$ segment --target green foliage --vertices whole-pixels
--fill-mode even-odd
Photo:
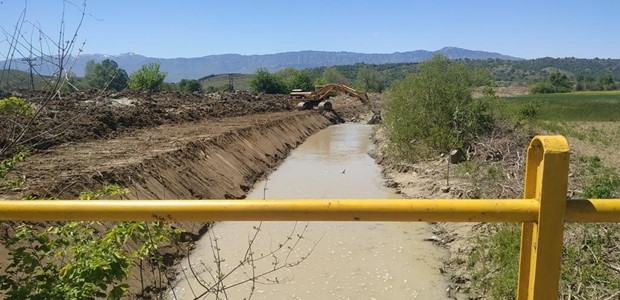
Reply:
[[[142,66],[139,70],[131,74],[129,82],[129,88],[133,90],[142,91],[160,91],[163,87],[164,80],[167,74],[164,72],[160,72],[160,63],[151,63]]]
[[[10,170],[18,163],[24,161],[25,159],[30,153],[31,152],[26,149],[19,149],[16,153],[9,157],[0,161],[0,181],[2,181]]]
[[[620,224],[578,224],[567,224],[564,239],[564,245],[562,255],[562,269],[560,283],[561,299],[616,299],[620,290],[620,275],[609,266],[618,262],[617,249],[618,238],[620,237]]]
[[[183,92],[189,92],[187,93],[196,92],[202,92],[203,90],[202,84],[199,80],[194,80],[182,79],[178,84],[179,90]]]
[[[601,90],[614,90],[618,88],[615,83],[613,76],[611,73],[605,73],[600,76],[597,81],[598,87]]]
[[[358,70],[355,82],[356,87],[363,91],[380,93],[384,91],[387,85],[385,76],[375,69],[365,66]]]
[[[109,89],[117,91],[120,91],[127,88],[129,79],[126,71],[119,68],[117,63],[114,60],[106,59],[100,63],[96,63],[92,60],[88,61],[85,67],[85,74],[84,79],[90,87],[100,89]]]
[[[554,72],[548,77],[541,81],[537,83],[532,87],[531,92],[535,94],[556,93],[565,93],[570,92],[573,88],[573,82],[564,74],[558,72]]]
[[[82,192],[79,197],[80,200],[92,200],[97,199],[108,196],[110,197],[121,196],[125,195],[130,192],[128,189],[115,185],[107,185],[98,190],[93,192],[91,191]]]
[[[595,81],[595,78],[591,76],[584,76],[582,75],[577,77],[576,91],[608,91],[620,89],[620,84],[616,84],[612,73],[608,72],[601,74]]]
[[[12,96],[12,97],[0,99],[0,116],[5,117],[11,118],[20,117],[29,117],[34,115],[35,111],[33,107],[28,103],[24,99]]]
[[[234,86],[230,84],[225,84],[219,88],[220,91],[229,92],[235,92]]]
[[[299,70],[292,68],[287,68],[276,73],[275,76],[280,79],[281,82],[284,83],[286,91],[287,92],[297,89],[304,91],[310,91],[314,90],[314,86],[313,81],[308,72],[303,70]]]
[[[619,224],[568,224],[565,230],[562,257],[560,292],[563,299],[569,299],[568,295],[575,299],[610,299],[620,288],[620,278],[608,264],[617,262],[616,249],[620,228]],[[515,299],[518,276],[518,264],[520,245],[520,227],[515,224],[501,224],[499,225],[490,225],[490,234],[481,235],[475,242],[475,247],[468,259],[467,265],[472,275],[472,286],[490,299]]]
[[[54,225],[44,229],[25,224],[18,227],[15,234],[5,242],[10,258],[0,278],[0,289],[4,292],[6,299],[92,299],[105,297],[109,299],[119,299],[126,294],[128,286],[126,282],[131,268],[137,260],[146,258],[154,254],[159,245],[170,242],[171,237],[178,233],[163,222],[120,222],[103,232],[104,225],[98,222],[69,222],[62,225]],[[126,190],[116,186],[110,186],[98,191],[81,195],[85,199],[123,194]]]
[[[316,79],[315,81],[315,85],[321,85],[337,83],[340,84],[349,85],[349,80],[340,73],[340,71],[334,67],[328,67],[323,70],[321,76]]]
[[[601,92],[577,92],[558,94],[542,94],[526,95],[502,99],[502,101],[512,113],[518,114],[521,107],[529,105],[533,105],[538,106],[538,112],[537,119],[547,121],[620,121],[620,91],[605,91]]]
[[[601,174],[595,175],[588,184],[584,187],[583,196],[587,198],[613,198],[620,185],[620,177],[617,173],[613,172],[602,172]]]
[[[491,299],[503,300],[506,299],[515,299],[516,293],[518,274],[518,262],[520,250],[520,227],[516,224],[502,224],[496,225],[489,225],[491,232],[489,235],[482,235],[477,239],[475,248],[469,257],[467,263],[468,268],[472,273],[472,282],[473,286],[480,290]]]
[[[539,116],[541,107],[541,103],[538,101],[534,101],[530,102],[527,102],[522,104],[519,108],[519,110],[518,115],[520,119],[526,119],[531,120],[535,119]]]
[[[249,81],[250,87],[253,92],[270,94],[286,94],[289,92],[286,86],[279,77],[274,75],[270,73],[265,69],[261,68],[256,71],[251,77]]]
[[[604,165],[600,158],[596,156],[589,156],[581,155],[577,157],[576,167],[579,176],[586,179],[583,185],[583,192],[582,196],[586,198],[601,198],[605,199],[614,198],[616,191],[618,191],[620,187],[620,176],[615,169]]]
[[[472,74],[463,63],[451,61],[443,56],[435,56],[434,58],[419,65],[419,72],[409,76],[404,80],[394,84],[390,92],[390,96],[386,102],[383,115],[384,123],[388,130],[389,140],[395,155],[402,158],[412,160],[436,151],[447,151],[454,148],[468,147],[479,135],[491,129],[494,125],[494,121],[490,113],[490,98],[472,99],[470,91],[470,85],[472,81]]]

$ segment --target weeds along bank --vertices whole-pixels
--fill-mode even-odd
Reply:
[[[620,108],[620,98],[617,93],[581,93],[547,96],[537,99],[533,95],[509,99],[496,97],[491,89],[483,88],[480,98],[472,99],[470,92],[478,77],[459,63],[436,58],[420,65],[420,71],[394,86],[383,105],[384,126],[374,134],[378,146],[374,156],[383,167],[389,184],[410,198],[474,198],[519,198],[523,196],[525,157],[525,151],[531,138],[537,134],[562,134],[567,136],[571,149],[571,159],[568,197],[605,198],[618,198],[620,194],[620,181],[617,154],[612,147],[620,141],[617,133],[620,128],[615,111]],[[466,293],[473,299],[516,299],[520,235],[520,224],[496,224],[438,223],[435,228],[437,236],[432,239],[448,248],[452,254],[443,269],[451,275],[453,289]],[[564,245],[562,257],[562,275],[559,294],[562,299],[616,299],[620,294],[620,224],[567,224],[564,234]],[[452,149],[458,156],[454,165],[449,162]],[[585,107],[587,114],[578,113]]]
[[[413,163],[396,160],[389,154],[385,129],[381,128],[375,134],[376,151],[373,155],[382,166],[389,185],[397,189],[407,198],[469,199],[484,198],[519,198],[523,196],[525,157],[525,150],[532,134],[524,134],[519,131],[509,131],[479,139],[468,160],[457,164],[450,164],[446,156],[438,155],[426,160]],[[458,299],[516,299],[521,228],[519,224],[449,223],[435,223],[434,228],[436,236],[431,239],[449,249],[450,257],[441,268],[448,273],[453,283],[453,289],[469,295]],[[565,226],[560,289],[561,299],[616,299],[620,290],[620,258],[617,253],[620,249],[620,224],[574,224],[570,223]],[[620,194],[620,177],[616,161],[605,159],[608,148],[604,145],[581,140],[568,136],[569,143],[576,146],[571,149],[571,158],[568,197],[603,198],[618,198]],[[540,134],[558,134],[554,132],[538,129]],[[614,123],[616,130],[620,129],[620,124]],[[584,124],[574,124],[578,128]]]

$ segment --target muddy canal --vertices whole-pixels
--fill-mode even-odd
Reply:
[[[218,298],[239,299],[261,299],[446,299],[447,281],[438,271],[445,254],[443,250],[422,239],[433,236],[427,223],[371,222],[221,222],[199,241],[189,260],[184,260],[178,281],[169,293],[171,299],[216,299],[215,295],[206,293],[198,281],[212,284],[221,269],[224,285],[230,288]],[[258,183],[247,197],[251,199],[314,198],[342,198],[386,199],[400,197],[384,187],[379,168],[367,154],[371,146],[369,138],[373,127],[359,124],[345,124],[330,127],[311,137],[293,152],[287,160],[265,181]],[[250,252],[254,258],[254,268],[248,263],[239,264]],[[253,281],[249,279],[264,273],[269,273]]]

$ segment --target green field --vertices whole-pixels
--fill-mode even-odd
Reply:
[[[229,74],[222,74],[216,75],[209,76],[199,79],[203,84],[204,88],[211,86],[218,88],[220,88],[228,84],[229,84]],[[235,90],[246,91],[250,89],[249,84],[249,79],[251,75],[247,74],[232,74],[233,78],[233,85]]]
[[[520,109],[531,103],[537,107],[539,113],[536,119],[548,121],[620,121],[620,91],[601,91],[599,92],[581,92],[550,94],[534,94],[512,97],[502,98],[508,109],[514,113],[518,113]]]

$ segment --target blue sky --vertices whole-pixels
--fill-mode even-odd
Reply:
[[[545,57],[620,58],[620,0],[489,1],[477,0],[411,1],[348,1],[299,1],[269,0],[169,1],[91,0],[86,2],[87,16],[79,33],[78,41],[86,41],[84,53],[118,54],[129,52],[160,58],[189,57],[231,53],[246,54],[264,54],[303,50],[346,51],[368,53],[390,53],[422,49],[435,50],[448,46],[495,52],[525,58]],[[49,35],[57,35],[63,0],[29,0],[26,19],[41,26]],[[27,1],[21,0],[0,0],[0,26],[10,31]],[[67,28],[73,28],[80,14],[74,7],[69,5],[67,11]],[[0,34],[0,52],[6,48],[5,36]],[[81,0],[73,0],[80,6]]]

